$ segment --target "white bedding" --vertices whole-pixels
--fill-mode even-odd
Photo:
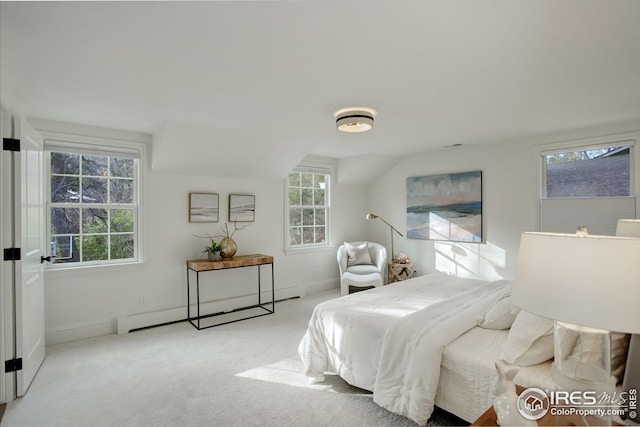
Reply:
[[[505,293],[510,284],[505,281],[491,283],[470,279],[463,279],[441,274],[431,274],[370,291],[361,292],[319,304],[312,314],[307,332],[300,343],[299,350],[307,375],[316,381],[323,381],[325,372],[335,372],[351,384],[373,392],[374,401],[387,409],[408,417],[420,424],[425,424],[432,412],[438,383],[443,348],[476,324],[476,318]]]
[[[508,334],[509,330],[492,330],[475,327],[470,330],[448,345],[444,350],[441,366],[441,374],[436,397],[436,405],[441,408],[471,422],[478,418],[493,402],[496,377],[495,361],[499,359],[500,346]]]
[[[509,330],[494,330],[474,327],[446,346],[443,353],[438,388],[435,402],[437,406],[456,415],[469,422],[473,422],[493,404],[496,376],[495,361],[500,359],[500,348],[508,334]],[[519,372],[515,379],[516,383],[525,387],[532,387],[553,388],[553,381],[550,374],[551,361],[537,365],[519,368]]]

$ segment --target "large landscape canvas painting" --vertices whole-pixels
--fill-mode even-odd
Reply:
[[[407,178],[407,237],[418,239],[445,240],[463,242],[475,242],[479,243],[483,241],[482,228],[482,171],[477,171],[469,172],[413,177]]]

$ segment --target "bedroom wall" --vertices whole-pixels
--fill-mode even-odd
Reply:
[[[261,253],[273,255],[275,260],[276,297],[284,298],[339,286],[337,264],[335,260],[336,245],[325,249],[286,254],[284,250],[284,178],[273,180],[244,179],[155,172],[147,168],[144,178],[144,199],[142,224],[144,232],[144,263],[135,265],[89,268],[61,271],[48,270],[46,274],[46,323],[47,345],[75,339],[116,332],[118,317],[163,311],[186,306],[186,279],[185,260],[204,257],[200,252],[206,242],[191,235],[218,234],[227,217],[228,193],[247,193],[256,195],[256,221],[246,229],[238,231],[234,237],[238,244],[238,254]],[[362,237],[366,231],[363,218],[366,207],[366,187],[361,184],[340,184],[335,179],[332,191],[332,220],[333,228],[332,241],[337,242]],[[256,270],[247,268],[227,272],[206,273],[200,276],[205,300],[219,300],[253,292],[256,287]],[[188,192],[216,192],[220,194],[221,221],[217,223],[199,224],[188,223]],[[263,279],[269,280],[270,269],[263,270]]]
[[[535,137],[525,140],[517,140],[480,146],[472,145],[432,152],[406,158],[398,163],[369,186],[369,202],[370,210],[386,219],[406,236],[406,177],[481,170],[483,174],[483,225],[485,240],[484,244],[473,244],[441,242],[394,237],[395,252],[405,252],[410,257],[418,275],[440,271],[460,276],[487,280],[514,279],[520,235],[524,231],[537,231],[537,200],[536,169],[538,165],[534,157],[534,146],[564,141],[580,140],[635,131],[640,128],[638,120],[628,122]],[[378,221],[370,221],[367,226],[369,239],[380,242],[389,247],[389,227]],[[640,188],[640,148],[636,146],[635,173],[636,188]]]
[[[389,228],[381,222],[362,220],[367,212],[373,212],[388,220],[405,234],[405,177],[474,170],[483,170],[485,243],[480,245],[436,242],[395,237],[396,252],[402,251],[410,256],[419,275],[438,270],[466,277],[477,277],[490,280],[513,277],[520,233],[536,227],[533,145],[603,135],[640,129],[640,123],[636,122],[631,126],[617,126],[585,130],[521,141],[445,150],[405,158],[366,185],[345,180],[335,179],[332,194],[332,246],[324,250],[285,254],[284,249],[284,179],[265,180],[164,173],[147,170],[145,177],[143,226],[146,262],[136,265],[47,272],[45,323],[48,344],[116,332],[118,317],[146,313],[153,313],[186,306],[186,275],[184,265],[186,259],[199,257],[203,242],[191,234],[216,233],[222,224],[190,224],[187,220],[187,198],[189,192],[199,191],[218,192],[221,196],[221,222],[225,219],[228,193],[242,192],[256,195],[256,222],[235,235],[241,253],[267,253],[275,256],[276,292],[283,297],[339,286],[335,255],[337,247],[343,241],[367,239],[389,245]],[[225,288],[219,289],[217,284],[207,285],[210,299],[229,297],[253,286],[255,273],[247,268],[245,274],[231,274],[214,277]],[[124,136],[126,132],[73,125],[77,133]],[[636,172],[636,187],[640,189],[640,173]]]
[[[395,252],[405,252],[411,259],[417,274],[421,275],[438,270],[460,276],[495,280],[512,276],[519,236],[522,231],[531,230],[535,224],[534,205],[534,184],[532,166],[532,152],[529,145],[504,144],[487,146],[472,146],[433,152],[408,158],[396,165],[374,183],[369,192],[371,210],[384,218],[406,235],[406,177],[481,170],[483,174],[483,228],[486,244],[464,244],[402,238],[396,235],[394,239]],[[389,246],[389,228],[378,221],[372,221],[368,226],[371,237]]]

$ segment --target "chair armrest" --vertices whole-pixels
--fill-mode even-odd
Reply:
[[[379,247],[375,248],[375,263],[378,270],[383,277],[384,275],[384,269],[386,268],[387,260],[387,256],[386,249],[385,247],[380,245]]]
[[[341,278],[342,276],[346,270],[347,266],[347,256],[346,251],[344,247],[344,245],[343,245],[338,248],[337,255],[337,261],[339,266],[340,276]]]

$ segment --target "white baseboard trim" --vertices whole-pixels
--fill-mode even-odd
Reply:
[[[58,344],[82,339],[105,335],[114,334],[117,329],[116,319],[108,319],[79,323],[46,329],[45,332],[45,342],[46,346]]]
[[[186,319],[186,306],[172,308],[137,314],[120,316],[116,319],[108,319],[72,324],[58,327],[48,328],[45,332],[45,341],[47,346],[83,339],[110,334],[125,334],[133,330],[182,320]],[[339,288],[339,279],[330,279],[309,283],[304,286],[296,286],[275,290],[275,301],[298,297],[303,297],[307,294],[331,289]],[[201,313],[212,313],[232,310],[236,308],[255,304],[256,296],[253,294],[224,300],[201,303]],[[263,301],[271,301],[271,291],[263,293]],[[196,312],[195,305],[192,305],[192,315]]]
[[[156,311],[117,317],[117,334],[126,334],[132,330],[184,320],[187,318],[187,313],[186,306],[182,306]],[[236,308],[250,306],[256,304],[256,294],[252,294],[223,300],[204,302],[200,304],[201,315],[226,311],[230,311]],[[275,290],[275,301],[304,296],[304,288],[296,286],[293,287]],[[263,292],[261,301],[271,301],[271,291]],[[196,317],[196,305],[192,303],[191,310],[191,315]]]

